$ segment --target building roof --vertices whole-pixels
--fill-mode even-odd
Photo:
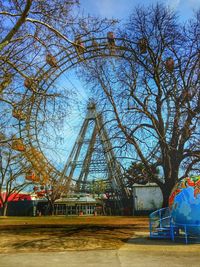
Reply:
[[[80,203],[97,203],[97,201],[93,198],[87,195],[83,196],[69,197],[61,198],[55,201],[55,203],[67,202]]]

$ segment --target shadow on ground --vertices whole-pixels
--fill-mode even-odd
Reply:
[[[138,227],[131,225],[124,225],[120,226],[114,225],[105,226],[99,225],[68,225],[63,227],[44,228],[27,225],[22,227],[17,227],[17,229],[7,229],[1,230],[0,235],[0,249],[1,253],[9,252],[50,251],[80,250],[105,249],[117,249],[124,245],[135,233],[138,229]],[[143,227],[139,227],[139,231],[144,231],[147,229]]]

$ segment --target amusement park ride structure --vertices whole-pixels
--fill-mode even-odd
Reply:
[[[100,180],[105,182],[107,195],[117,207],[121,211],[129,206],[130,198],[130,193],[125,184],[122,169],[114,154],[112,146],[105,127],[101,113],[97,112],[95,102],[89,102],[87,109],[87,113],[77,138],[63,171],[64,177],[68,177],[68,183],[74,186],[76,193],[84,192],[82,193],[90,192],[91,187],[94,182]]]
[[[87,185],[96,180],[93,175],[92,179],[89,174],[93,173],[99,175],[97,179],[106,181],[108,185],[108,194],[111,200],[116,203],[119,209],[127,208],[131,202],[131,195],[129,191],[126,187],[120,165],[116,159],[104,125],[102,119],[102,115],[97,112],[94,102],[88,105],[88,112],[66,165],[62,171],[58,170],[48,159],[43,153],[40,141],[41,120],[42,116],[39,110],[46,102],[46,95],[53,90],[56,80],[64,73],[80,64],[83,65],[88,61],[97,58],[101,58],[101,60],[106,60],[111,57],[116,59],[121,58],[128,60],[134,58],[134,53],[141,53],[141,55],[147,53],[147,45],[145,41],[141,43],[135,44],[127,39],[121,38],[116,38],[113,32],[108,32],[106,37],[97,37],[91,36],[87,39],[80,36],[73,41],[66,41],[65,49],[55,54],[47,51],[46,58],[43,58],[40,67],[31,76],[27,74],[24,78],[23,90],[22,99],[13,104],[12,115],[16,123],[14,127],[15,131],[13,137],[9,139],[1,134],[0,143],[7,143],[14,150],[21,154],[28,161],[30,169],[27,174],[26,179],[40,184],[44,184],[48,183],[48,177],[55,177],[61,180],[64,185],[75,184],[76,191],[87,191]],[[97,149],[96,143],[102,144],[102,159],[94,156]],[[87,143],[86,154],[82,153],[82,148]],[[76,178],[76,174],[78,166],[81,171]],[[87,132],[92,132],[89,138]],[[92,131],[90,128],[92,124],[94,126]],[[135,51],[131,48],[135,46]],[[83,156],[81,161],[80,155]]]

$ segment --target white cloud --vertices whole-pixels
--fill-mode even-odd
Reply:
[[[200,8],[200,0],[187,0],[188,4],[191,8],[195,10],[196,9]]]
[[[95,4],[97,9],[100,16],[105,17],[111,18],[112,17],[118,17],[125,16],[125,14],[129,13],[132,8],[137,4],[137,1],[133,1],[115,0],[95,0]]]
[[[162,1],[165,3],[173,9],[175,10],[180,8],[181,10],[183,7],[190,9],[195,10],[199,8],[200,8],[200,0],[168,0],[165,2],[166,1]]]
[[[161,2],[165,4],[175,11],[177,11],[179,15],[181,20],[185,21],[190,18],[191,18],[193,14],[193,10],[197,10],[200,6],[200,0],[142,0],[144,1],[138,0],[82,0],[81,3],[82,7],[84,8],[86,13],[88,12],[89,13],[96,16],[102,17],[124,19],[128,18],[128,16],[132,13],[134,8],[138,5],[144,6],[148,7],[148,5],[155,4],[158,2]]]
[[[167,3],[168,6],[174,10],[178,9],[179,5],[180,7],[181,0],[168,0]]]

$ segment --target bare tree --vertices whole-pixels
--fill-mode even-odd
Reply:
[[[132,149],[132,160],[141,164],[145,169],[145,173],[149,173],[150,181],[155,183],[161,188],[163,195],[163,206],[167,206],[169,194],[179,177],[199,172],[200,156],[199,120],[200,106],[200,48],[199,44],[200,30],[200,13],[195,14],[193,20],[182,26],[177,19],[176,14],[162,5],[157,5],[146,8],[137,8],[126,25],[121,29],[116,30],[116,35],[114,51],[110,58],[100,58],[84,65],[85,79],[99,99],[99,103],[107,112],[107,120],[110,127],[120,139],[125,145],[130,144],[129,153]],[[160,176],[152,174],[151,166],[159,168]]]
[[[149,166],[150,169],[151,167],[151,172],[147,171],[146,167],[143,165],[145,164],[133,162],[130,166],[125,172],[125,176],[127,180],[127,186],[128,184],[129,188],[132,188],[134,183],[141,184],[147,184],[152,178],[153,177],[159,176],[159,172],[158,169],[156,169],[154,165]]]
[[[5,147],[0,147],[0,200],[2,207],[3,211],[1,215],[6,216],[7,212],[8,202],[10,198],[15,199],[19,193],[30,185],[31,185],[31,182],[25,179],[26,175],[27,167],[25,162],[24,162],[22,157],[13,150],[8,147],[4,146]]]
[[[42,185],[38,184],[35,184],[33,188],[34,191],[38,198],[47,199],[48,203],[47,211],[52,214],[53,216],[55,212],[54,209],[54,205],[56,200],[61,198],[64,194],[65,197],[69,191],[69,185],[66,184],[64,180],[65,179],[60,179],[59,175],[58,177],[51,175],[50,175],[47,183]],[[67,177],[63,177],[66,179],[67,179]]]
[[[60,0],[44,1],[40,0],[36,1],[29,0],[23,1],[19,0],[17,1],[0,1],[0,34],[1,38],[0,47],[0,64],[1,68],[0,75],[0,90],[1,112],[1,122],[3,127],[6,131],[6,135],[9,142],[8,128],[14,124],[17,126],[35,119],[35,114],[41,111],[45,112],[45,108],[49,102],[54,104],[56,98],[60,95],[56,89],[52,84],[54,80],[60,72],[57,65],[57,60],[54,55],[64,49],[64,41],[68,44],[73,42],[65,36],[72,33],[70,26],[74,21],[72,14],[72,9],[77,5],[77,1],[66,1]],[[20,133],[19,127],[15,127],[14,131],[19,137]],[[16,124],[16,118],[20,122]],[[14,123],[12,118],[15,118]]]
[[[66,116],[69,109],[71,99],[76,95],[66,88],[59,88],[58,84],[59,78],[63,79],[64,72],[84,59],[80,54],[86,51],[81,42],[81,38],[90,39],[95,32],[100,32],[107,27],[107,20],[102,22],[96,19],[90,18],[81,18],[78,14],[78,1],[72,0],[68,1],[58,0],[45,1],[41,0],[36,1],[28,0],[24,1],[20,0],[12,0],[7,3],[4,1],[0,1],[0,34],[1,38],[0,47],[0,107],[1,113],[0,118],[2,128],[1,133],[1,143],[12,142],[11,137],[16,139],[21,138],[25,144],[34,142],[33,146],[37,146],[41,145],[41,141],[40,136],[50,138],[45,132],[48,124],[52,122],[51,127],[56,133],[56,127]],[[90,29],[88,29],[86,21],[90,21]],[[43,135],[40,133],[43,128]],[[59,99],[60,95],[64,98]]]

